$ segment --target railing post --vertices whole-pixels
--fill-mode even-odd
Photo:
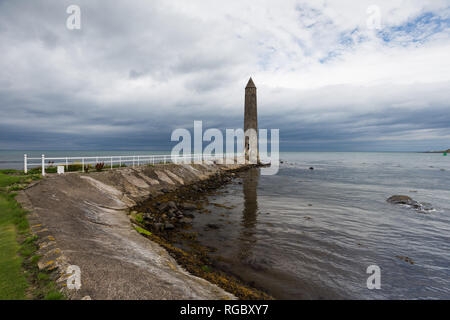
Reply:
[[[43,153],[41,157],[42,172],[42,176],[45,176],[45,156]]]
[[[111,171],[113,168],[113,157],[111,157]]]
[[[135,167],[135,156],[133,156],[133,167]]]
[[[121,156],[119,156],[119,168],[121,168],[122,161],[121,160]]]
[[[84,158],[82,158],[82,172],[85,172]]]
[[[166,156],[164,154],[164,164],[166,164]]]
[[[27,166],[27,154],[24,154],[24,172],[26,175],[28,171]]]
[[[66,157],[65,161],[66,159],[66,170],[68,173],[68,158]]]
[[[137,156],[137,164],[139,167],[140,163],[140,156]]]

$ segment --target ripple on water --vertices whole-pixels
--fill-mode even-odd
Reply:
[[[242,184],[234,183],[225,187],[224,192],[214,196],[214,202],[225,204],[234,208],[211,208],[212,214],[198,216],[194,221],[194,229],[216,220],[218,214],[223,213],[224,222],[220,229],[202,233],[198,239],[217,248],[215,255],[221,256],[227,269],[259,287],[264,288],[276,297],[291,299],[347,298],[368,299],[383,299],[450,298],[450,190],[450,180],[439,171],[428,168],[430,161],[437,161],[433,166],[450,168],[449,161],[442,163],[443,159],[422,154],[328,154],[325,160],[323,154],[305,154],[298,153],[285,160],[277,176],[260,176],[258,172],[249,172],[242,175]],[[386,203],[386,199],[395,194],[409,194],[409,190],[415,190],[413,198],[423,204],[429,203],[434,209],[423,212]],[[382,290],[368,290],[366,286],[367,275],[366,270],[371,263],[380,266],[382,274]],[[408,257],[414,264],[401,260],[398,256]],[[312,165],[316,170],[307,170]]]

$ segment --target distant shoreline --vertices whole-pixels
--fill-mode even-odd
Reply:
[[[431,151],[421,152],[424,153],[450,153],[450,149],[446,149],[448,150],[438,151]]]

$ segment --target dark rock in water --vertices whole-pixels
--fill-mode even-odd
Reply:
[[[183,209],[186,210],[196,210],[197,208],[194,204],[188,203],[183,203],[182,206]]]
[[[170,191],[168,189],[164,188],[163,187],[160,191],[163,193],[167,193]]]
[[[309,170],[314,170],[314,168],[312,167],[310,167]]]
[[[170,201],[166,203],[168,204],[167,205],[170,207],[168,208],[175,209],[176,211],[177,207],[174,201]]]
[[[167,230],[171,230],[175,228],[173,224],[169,223],[165,223],[164,225],[164,229]]]
[[[180,223],[188,224],[192,223],[192,219],[190,218],[185,217],[179,220]]]
[[[144,213],[143,218],[145,221],[153,220],[153,217],[151,213],[147,212],[148,213]]]
[[[220,228],[219,225],[215,224],[207,224],[206,226],[211,229],[219,229]]]
[[[190,218],[194,218],[194,215],[191,213],[183,213],[184,216]]]
[[[170,202],[163,203],[158,206],[159,211],[162,212],[168,212],[173,213],[177,211],[178,209],[174,201],[168,201]]]
[[[168,203],[161,203],[158,207],[158,208],[160,212],[164,212],[168,210],[169,208],[169,207]]]
[[[397,258],[411,264],[412,266],[415,262],[412,259],[406,256],[396,256],[396,258]]]
[[[167,215],[169,218],[172,218],[176,215],[172,212],[168,212]]]
[[[397,204],[406,205],[418,210],[419,212],[424,213],[428,213],[428,212],[433,210],[433,207],[428,203],[421,203],[415,200],[414,200],[408,196],[402,195],[394,195],[387,199],[387,202],[394,204]]]
[[[394,195],[387,199],[387,202],[395,204],[401,204],[410,205],[412,206],[417,205],[417,201],[414,200],[408,196],[402,195]]]

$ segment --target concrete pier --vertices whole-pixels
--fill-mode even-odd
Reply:
[[[129,210],[138,203],[152,196],[160,195],[208,178],[216,174],[239,169],[242,165],[222,165],[210,163],[177,165],[173,164],[124,168],[101,172],[79,173],[64,175],[50,175],[18,194],[17,199],[29,213],[28,217],[33,233],[38,236],[39,254],[41,258],[37,265],[43,270],[55,270],[56,281],[69,299],[81,299],[87,297],[94,299],[235,299],[233,295],[201,278],[192,275],[182,268],[162,247],[139,234],[134,228],[128,215]],[[81,288],[77,290],[70,290],[64,285],[68,276],[67,268],[72,265],[79,266],[81,273]]]

